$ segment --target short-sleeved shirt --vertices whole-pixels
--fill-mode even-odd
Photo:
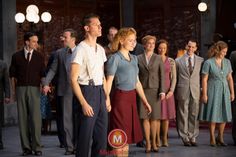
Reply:
[[[76,48],[72,55],[72,58],[71,63],[76,63],[80,65],[79,76],[78,80],[79,84],[84,85],[88,85],[89,83],[89,76],[87,68],[87,62],[90,67],[92,76],[91,76],[94,81],[95,85],[101,85],[103,84],[104,72],[104,62],[106,62],[106,57],[104,48],[98,44],[97,44],[95,48],[94,48],[83,41],[79,43]]]
[[[138,61],[136,56],[131,54],[129,54],[131,59],[130,61],[126,60],[123,55],[119,52],[118,52],[114,54],[109,58],[107,63],[106,64],[107,75],[109,76],[110,75],[115,77],[115,82],[116,88],[127,91],[135,89],[137,81],[138,75]]]

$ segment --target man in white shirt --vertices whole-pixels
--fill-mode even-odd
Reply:
[[[103,156],[100,152],[106,150],[107,140],[107,134],[108,116],[107,111],[111,111],[110,101],[109,97],[106,97],[106,80],[104,76],[104,62],[106,61],[106,57],[104,49],[96,43],[97,37],[101,36],[101,31],[102,27],[98,16],[94,14],[89,14],[84,17],[83,21],[83,26],[85,33],[85,38],[76,48],[75,52],[72,57],[71,66],[71,78],[72,88],[75,95],[80,103],[80,126],[77,149],[76,152],[76,157],[81,157],[94,156]],[[93,142],[91,147],[91,142]]]

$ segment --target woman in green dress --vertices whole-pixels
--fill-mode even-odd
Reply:
[[[219,41],[210,47],[208,54],[209,59],[204,62],[202,70],[202,98],[203,104],[200,111],[199,120],[201,120],[209,122],[210,140],[210,146],[216,146],[216,144],[220,146],[226,146],[223,139],[224,130],[226,122],[230,122],[232,118],[231,111],[231,103],[234,99],[234,91],[232,75],[231,76],[232,71],[231,64],[229,60],[225,58],[228,48],[227,44],[223,41]],[[216,125],[218,125],[218,135],[216,139],[214,134],[215,132]]]

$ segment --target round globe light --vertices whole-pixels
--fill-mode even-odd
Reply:
[[[26,17],[27,21],[32,22],[34,22],[36,18],[36,14],[32,12],[28,13],[27,12]]]
[[[34,22],[35,24],[39,22],[40,18],[38,14],[36,15],[35,16]]]
[[[39,12],[39,10],[37,6],[35,5],[29,5],[26,10],[26,12],[27,14],[32,12],[36,14],[40,13]]]
[[[207,9],[207,4],[204,2],[202,2],[198,4],[198,10],[201,12],[205,12]]]
[[[23,13],[17,13],[15,16],[15,21],[18,23],[23,23],[25,21],[25,17]]]
[[[45,22],[50,22],[52,17],[50,13],[48,12],[43,12],[41,16],[42,21]]]

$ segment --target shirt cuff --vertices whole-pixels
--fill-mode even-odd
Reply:
[[[162,92],[158,95],[164,95],[165,97],[165,93],[163,92]]]

